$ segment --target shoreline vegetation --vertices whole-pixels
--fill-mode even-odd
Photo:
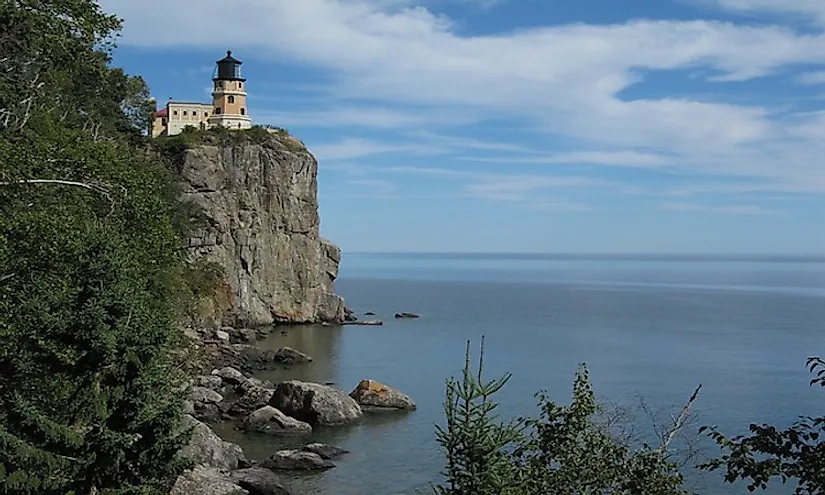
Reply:
[[[297,349],[265,350],[255,346],[264,329],[200,325],[200,311],[215,295],[223,267],[187,257],[181,241],[203,221],[194,205],[183,202],[174,176],[182,155],[193,145],[275,144],[296,156],[310,153],[284,129],[256,127],[247,131],[187,131],[179,136],[149,141],[144,135],[155,107],[144,80],[110,65],[121,21],[90,0],[16,0],[0,4],[0,448],[0,492],[11,494],[290,494],[278,472],[327,470],[348,454],[339,447],[309,442],[299,448],[276,450],[265,460],[248,460],[239,446],[220,439],[205,422],[234,420],[246,431],[275,436],[305,436],[315,430],[361,421],[365,414],[414,411],[417,405],[402,392],[366,376],[349,394],[326,384],[296,381],[264,382],[252,376],[258,370],[306,364],[313,359]],[[575,377],[571,405],[560,405],[538,393],[539,416],[506,421],[496,418],[494,394],[507,384],[508,376],[485,382],[482,359],[473,371],[468,347],[463,375],[446,381],[445,422],[434,430],[444,454],[443,481],[431,489],[438,494],[685,494],[681,470],[692,461],[672,457],[673,439],[690,429],[690,405],[697,400],[698,388],[654,445],[640,444],[615,429],[620,426],[594,398],[584,364]],[[785,429],[751,424],[749,436],[727,438],[713,428],[699,429],[720,445],[722,456],[699,465],[702,470],[721,470],[724,482],[742,481],[754,490],[785,481],[799,493],[825,493],[825,417],[805,418]],[[825,386],[825,362],[813,357],[807,364],[814,376],[811,385]],[[345,320],[326,324],[359,324],[350,312]],[[394,318],[418,318],[413,313],[397,313]]]

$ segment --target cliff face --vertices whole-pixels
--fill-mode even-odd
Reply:
[[[289,140],[273,137],[260,144],[196,145],[185,150],[179,172],[184,197],[202,208],[207,224],[186,241],[191,255],[217,262],[225,271],[226,279],[219,293],[217,318],[222,324],[248,326],[278,323],[340,322],[344,316],[344,302],[334,291],[333,282],[337,276],[341,253],[339,248],[320,236],[317,196],[317,162],[310,153],[298,150]]]

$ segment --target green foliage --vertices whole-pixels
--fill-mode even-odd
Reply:
[[[433,491],[440,495],[479,494],[501,494],[520,493],[512,491],[512,484],[515,478],[514,465],[506,449],[521,440],[523,427],[520,422],[502,423],[494,413],[498,405],[490,398],[509,381],[510,375],[506,375],[497,380],[484,382],[482,377],[483,359],[483,340],[482,352],[479,362],[478,373],[474,374],[470,368],[470,350],[468,342],[461,381],[451,378],[447,380],[445,404],[446,427],[436,426],[437,438],[445,453],[447,460],[447,467],[442,473],[448,483],[444,486],[436,486]]]
[[[749,425],[750,436],[741,435],[729,438],[719,432],[716,427],[702,427],[700,431],[708,430],[709,435],[726,454],[699,467],[711,471],[725,468],[724,480],[730,484],[740,480],[747,480],[747,490],[766,489],[771,480],[777,478],[784,484],[794,480],[796,485],[794,494],[825,493],[825,416],[819,417],[803,417],[786,429],[779,429],[772,425],[764,424],[760,425],[754,424]],[[810,372],[816,374],[810,384],[825,387],[825,362],[817,357],[812,357],[806,362]]]
[[[258,126],[253,126],[251,129],[237,130],[221,127],[216,127],[208,129],[198,129],[194,127],[187,127],[179,134],[172,136],[160,136],[152,140],[151,144],[153,149],[163,157],[171,170],[178,172],[184,161],[186,150],[197,145],[206,145],[228,147],[247,144],[271,146],[277,143],[295,154],[308,152],[301,142],[290,136],[286,129]]]
[[[629,442],[614,434],[608,426],[599,420],[600,408],[591,389],[586,368],[583,364],[576,375],[572,403],[568,406],[557,405],[542,393],[537,395],[541,411],[539,418],[504,423],[491,414],[497,405],[490,397],[505,385],[510,376],[486,383],[482,379],[482,361],[476,375],[469,371],[469,349],[461,382],[451,378],[447,383],[446,427],[437,427],[437,438],[445,454],[447,466],[443,473],[446,484],[434,487],[434,492],[443,495],[515,495],[566,494],[573,495],[606,494],[647,495],[672,495],[688,493],[681,488],[683,479],[675,464],[667,458],[666,448],[632,447]]]
[[[0,492],[18,494],[125,493],[164,493],[187,464],[178,453],[189,437],[181,422],[186,376],[181,363],[181,337],[176,321],[187,297],[205,292],[211,280],[202,267],[188,267],[182,262],[180,234],[191,212],[177,202],[172,174],[162,166],[146,161],[142,134],[151,106],[144,81],[109,66],[109,54],[120,21],[102,12],[94,0],[11,0],[0,3],[0,159]]]

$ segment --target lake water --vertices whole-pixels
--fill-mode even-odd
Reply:
[[[791,423],[798,415],[822,415],[825,391],[809,388],[805,359],[825,352],[825,259],[744,259],[557,256],[345,254],[337,289],[357,315],[372,310],[386,325],[378,327],[300,327],[276,332],[261,345],[276,347],[288,345],[310,354],[316,361],[306,366],[261,375],[274,380],[293,378],[331,383],[348,392],[363,378],[377,379],[410,395],[420,407],[413,413],[369,417],[357,426],[317,431],[313,438],[350,449],[335,469],[319,474],[289,478],[297,494],[426,494],[429,481],[437,480],[443,461],[434,434],[434,424],[443,421],[444,380],[461,372],[466,342],[472,340],[474,357],[482,335],[486,340],[485,373],[490,379],[509,371],[514,376],[498,397],[504,416],[536,413],[534,392],[545,389],[556,402],[569,403],[573,377],[579,363],[587,363],[595,392],[603,399],[633,406],[640,395],[655,409],[679,409],[699,383],[704,386],[694,407],[698,424],[718,425],[728,434],[744,433],[749,422]],[[239,434],[226,425],[218,429],[227,439],[240,442],[251,458],[264,458],[283,444],[270,437]],[[718,474],[689,473],[691,489],[710,495],[747,493],[743,485],[723,485]],[[420,319],[398,321],[392,317],[398,311],[416,312]],[[780,486],[768,493],[791,493],[789,488]]]

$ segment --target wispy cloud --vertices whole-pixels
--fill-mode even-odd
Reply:
[[[315,145],[311,147],[313,154],[320,160],[332,161],[349,160],[375,155],[391,153],[399,153],[425,155],[441,153],[443,150],[437,147],[419,144],[390,143],[367,139],[355,138],[346,138],[334,143]]]
[[[327,116],[340,127],[413,128],[422,124],[422,115],[456,121],[494,116],[531,124],[555,139],[576,144],[570,151],[534,159],[539,163],[581,163],[607,166],[662,167],[699,174],[729,176],[811,187],[825,194],[825,169],[817,165],[823,153],[822,126],[816,117],[776,111],[765,100],[725,101],[724,97],[663,95],[626,99],[621,95],[645,82],[645,72],[698,73],[700,83],[743,82],[807,65],[814,74],[825,62],[825,32],[798,31],[778,24],[740,24],[710,20],[634,20],[611,24],[550,25],[483,35],[466,35],[453,20],[421,6],[420,2],[389,0],[319,0],[279,1],[235,0],[245,29],[225,31],[225,1],[198,0],[198,22],[191,22],[191,4],[182,0],[145,0],[139,3],[116,0],[101,0],[102,5],[127,19],[122,43],[145,47],[192,46],[223,49],[227,43],[261,57],[276,57],[323,71],[333,84],[336,98],[364,103],[338,107]],[[460,147],[517,154],[526,150],[498,149],[480,142],[438,142],[434,137],[431,144],[390,145],[354,139],[313,147],[322,159],[350,159],[386,153],[433,153]],[[803,15],[825,22],[825,3],[818,0],[701,0],[707,4],[734,12]],[[393,105],[415,110],[394,115]],[[324,117],[318,113],[304,117],[308,123]],[[438,108],[448,108],[454,115],[439,114]],[[300,122],[300,115],[279,114]],[[360,106],[366,109],[363,115],[356,115]]]
[[[693,203],[673,202],[667,202],[657,205],[659,209],[664,211],[679,212],[696,212],[722,214],[741,215],[773,215],[781,213],[780,211],[766,208],[756,205],[706,205]]]

